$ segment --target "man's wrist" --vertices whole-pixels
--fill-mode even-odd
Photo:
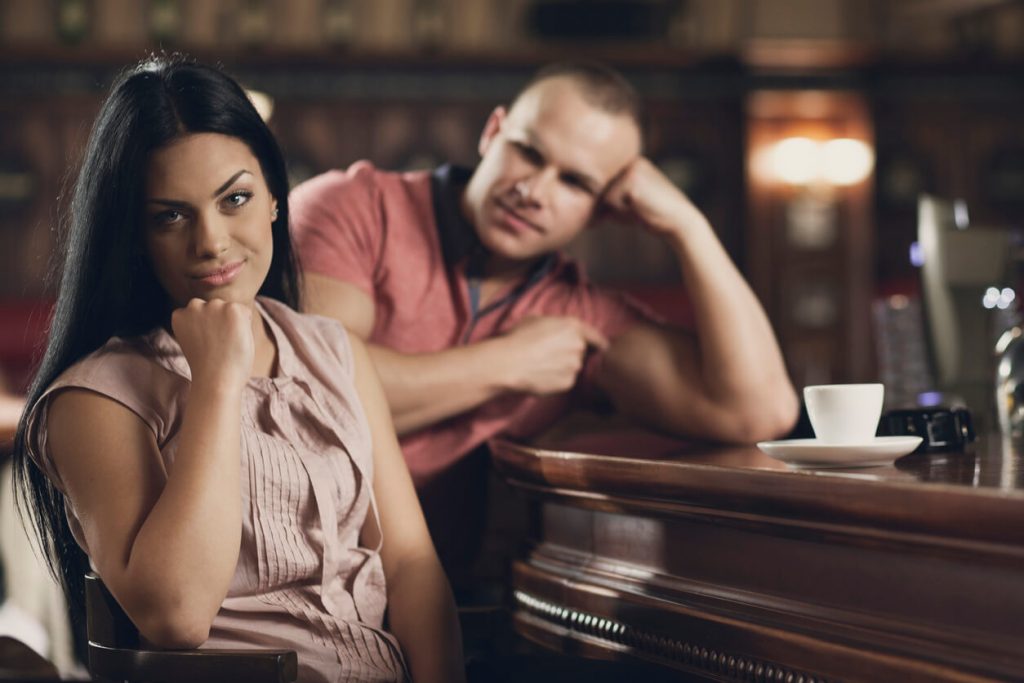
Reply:
[[[714,230],[703,215],[691,208],[687,207],[688,210],[682,211],[678,214],[678,218],[658,228],[662,235],[674,247],[682,247],[692,239],[714,234]]]
[[[510,335],[503,334],[481,341],[480,346],[486,352],[483,361],[484,375],[488,389],[496,394],[521,390],[519,384],[520,370],[518,364],[510,360],[513,341]]]

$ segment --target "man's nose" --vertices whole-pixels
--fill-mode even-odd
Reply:
[[[528,204],[542,204],[546,199],[555,181],[557,181],[557,174],[554,169],[543,169],[527,178],[516,183],[515,188],[517,194],[523,203]]]

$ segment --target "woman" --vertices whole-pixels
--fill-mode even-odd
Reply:
[[[380,386],[362,345],[329,320],[298,314],[297,274],[289,240],[286,169],[272,135],[236,82],[215,70],[175,58],[145,61],[120,78],[98,114],[72,200],[63,274],[46,354],[30,393],[15,444],[20,493],[36,517],[39,535],[73,602],[79,600],[87,558],[149,643],[162,647],[288,647],[298,652],[301,681],[456,681],[464,678],[454,606],[400,453]],[[390,633],[382,630],[386,601]]]

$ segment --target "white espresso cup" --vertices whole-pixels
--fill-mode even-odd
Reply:
[[[884,396],[884,384],[844,384],[808,386],[804,388],[804,398],[810,420],[818,440],[826,444],[847,445],[870,443],[875,437],[881,415]]]

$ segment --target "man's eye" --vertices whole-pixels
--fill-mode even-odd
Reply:
[[[234,192],[224,197],[223,202],[230,208],[237,208],[242,206],[248,202],[252,197],[253,193],[246,191],[237,191],[239,192]]]
[[[514,147],[519,154],[530,163],[537,165],[541,164],[543,162],[543,158],[539,151],[532,147],[523,143],[515,142],[517,143],[513,143]]]
[[[573,176],[562,176],[562,182],[574,190],[578,190],[589,194],[593,194],[591,188],[580,178]]]

